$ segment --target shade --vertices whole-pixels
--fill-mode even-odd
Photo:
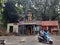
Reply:
[[[42,21],[42,26],[58,26],[58,21]]]

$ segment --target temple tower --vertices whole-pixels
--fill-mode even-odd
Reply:
[[[27,11],[26,20],[27,21],[32,21],[32,13],[30,9]]]

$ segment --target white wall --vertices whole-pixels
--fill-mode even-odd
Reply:
[[[14,25],[13,23],[9,23],[8,25],[7,23],[7,33],[9,33],[9,30],[10,26],[13,26],[13,32],[19,33],[18,32],[18,25]]]

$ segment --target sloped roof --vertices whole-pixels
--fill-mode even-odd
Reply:
[[[41,24],[43,26],[58,26],[58,21],[42,21]]]
[[[58,21],[34,21],[28,22],[20,21],[18,25],[33,25],[33,24],[37,25],[48,26],[58,26]]]
[[[32,21],[29,22],[20,21],[18,25],[35,25],[37,23]]]

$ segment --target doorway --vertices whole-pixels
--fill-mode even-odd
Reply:
[[[13,33],[13,26],[10,26],[9,31],[9,33]]]
[[[29,25],[27,27],[26,25],[27,33],[28,35],[32,35],[33,30],[33,26]]]

